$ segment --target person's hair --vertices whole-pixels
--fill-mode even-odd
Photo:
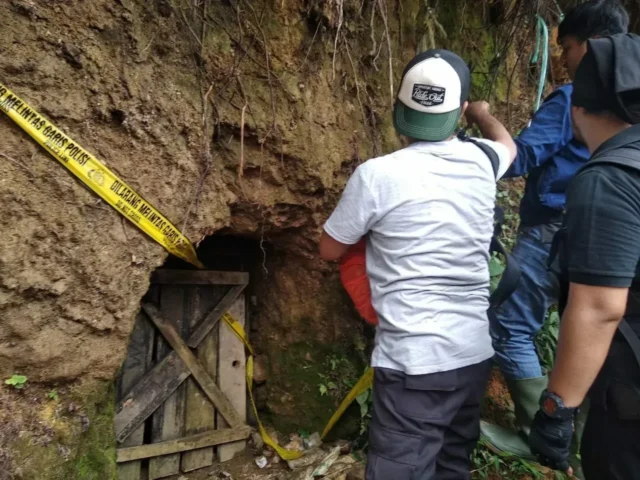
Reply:
[[[584,42],[593,37],[601,37],[623,33],[627,33],[629,24],[629,16],[623,5],[617,0],[590,0],[576,6],[567,13],[559,26],[558,33],[558,41],[568,36],[574,36],[580,42]]]

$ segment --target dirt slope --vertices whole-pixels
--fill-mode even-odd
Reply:
[[[419,43],[455,48],[474,62],[474,94],[528,99],[518,79],[506,90],[511,71],[494,54],[500,50],[510,67],[516,59],[503,2],[441,1],[437,11],[427,9],[417,0],[294,0],[237,1],[137,0],[11,0],[0,3],[0,81],[63,129],[129,183],[196,242],[215,232],[248,236],[269,245],[256,301],[254,341],[259,351],[270,354],[271,377],[264,404],[283,424],[320,423],[337,399],[328,399],[315,419],[317,378],[294,378],[288,373],[303,360],[319,365],[340,350],[359,367],[363,357],[363,330],[339,286],[334,269],[314,258],[318,233],[352,170],[362,161],[400,145],[390,124],[391,89]],[[107,468],[91,467],[91,449],[113,448],[107,425],[111,402],[108,386],[122,361],[132,324],[152,271],[165,261],[166,252],[129,224],[77,181],[4,116],[0,114],[0,230],[0,376],[24,373],[35,386],[28,396],[3,390],[0,400],[23,411],[42,410],[42,398],[55,383],[71,392],[38,426],[0,415],[3,422],[17,421],[15,429],[36,451],[21,452],[13,436],[0,437],[0,458],[17,465],[25,478],[109,478]],[[67,435],[53,435],[54,453],[38,441],[54,423],[65,426]],[[81,419],[96,416],[88,429]],[[80,406],[69,414],[68,405],[74,402]],[[91,437],[95,443],[77,440]]]

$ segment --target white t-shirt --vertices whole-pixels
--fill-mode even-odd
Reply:
[[[488,269],[489,249],[493,228],[496,182],[490,160],[476,145],[455,139],[442,142],[419,142],[389,155],[370,160],[359,166],[349,180],[338,205],[323,228],[331,237],[344,244],[354,244],[367,235],[367,273],[371,284],[372,302],[379,318],[372,366],[399,370],[411,375],[426,374],[460,368],[484,361],[493,355],[487,315],[490,277]],[[505,173],[511,161],[506,146],[490,141],[480,140],[492,147],[500,159],[498,178]]]

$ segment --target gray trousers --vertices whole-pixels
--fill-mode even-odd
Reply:
[[[481,363],[455,370],[425,375],[406,375],[399,371],[381,368],[375,368],[373,395],[373,412],[369,430],[369,449],[366,472],[366,480],[465,480],[470,478],[470,457],[478,441],[481,406],[492,362],[488,360]]]

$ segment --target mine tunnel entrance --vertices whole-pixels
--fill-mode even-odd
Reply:
[[[249,238],[227,235],[215,235],[205,239],[198,248],[198,256],[207,268],[198,270],[176,258],[171,258],[152,274],[150,289],[143,299],[129,342],[126,358],[115,380],[116,398],[115,427],[117,444],[118,476],[119,480],[152,480],[208,467],[217,462],[227,461],[244,449],[250,430],[247,424],[246,347],[231,327],[240,325],[249,333],[248,305],[254,272],[260,267],[265,247],[260,241]]]

